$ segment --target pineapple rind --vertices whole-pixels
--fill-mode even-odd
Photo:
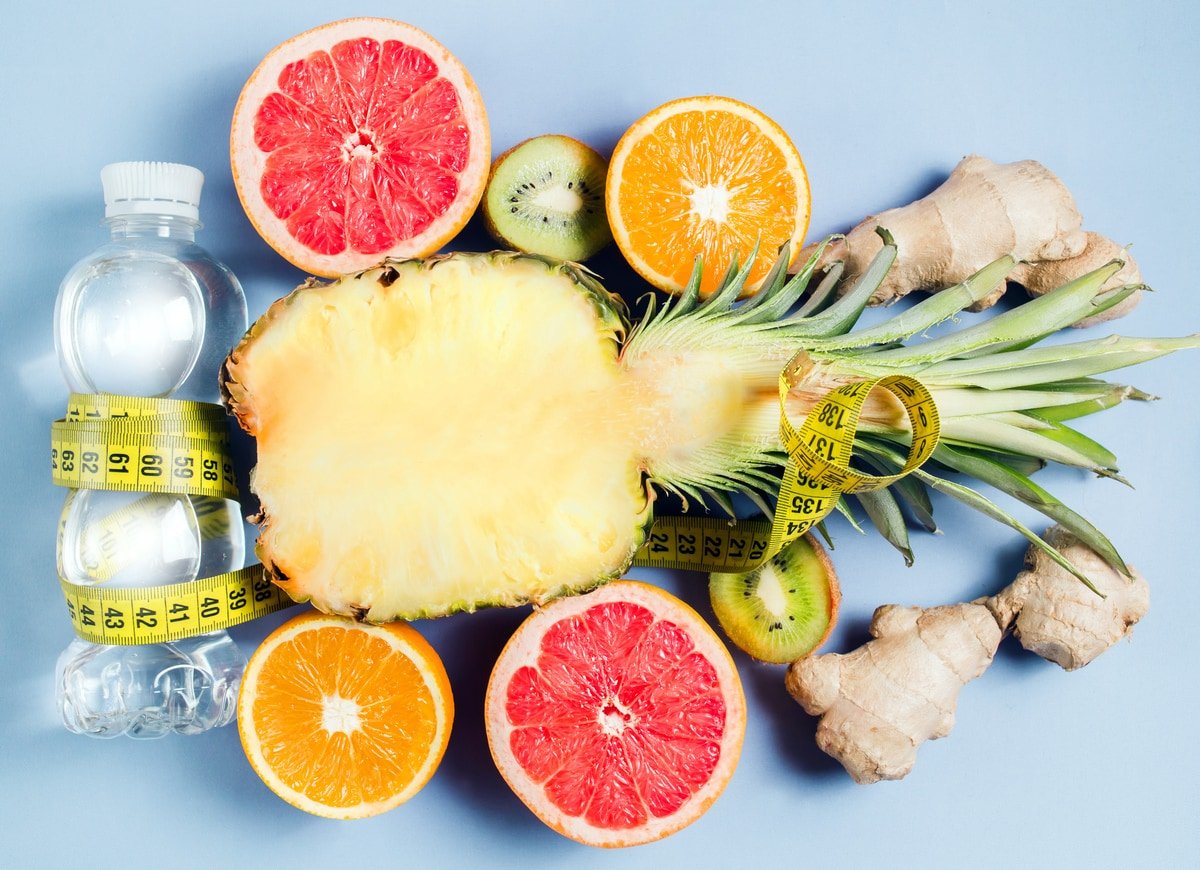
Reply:
[[[264,313],[250,325],[246,332],[224,361],[218,375],[218,386],[226,408],[238,421],[243,430],[252,436],[258,434],[258,423],[251,407],[247,402],[247,393],[237,378],[236,372],[246,352],[269,327],[282,316],[283,312],[300,297],[302,293],[326,286],[325,282],[310,276],[291,292],[272,303]]]

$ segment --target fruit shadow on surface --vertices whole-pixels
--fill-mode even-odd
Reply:
[[[767,723],[771,752],[770,757],[791,767],[808,777],[835,782],[846,780],[842,766],[818,747],[815,737],[818,719],[808,715],[788,693],[785,684],[787,666],[758,662],[730,645],[747,697],[748,715],[755,715]],[[864,622],[862,633],[867,629]]]
[[[441,656],[450,680],[455,704],[455,719],[448,747],[435,777],[437,785],[453,791],[462,804],[475,809],[469,824],[476,838],[511,837],[514,831],[538,839],[538,850],[557,844],[567,851],[574,845],[541,823],[509,788],[496,768],[487,743],[484,714],[484,701],[492,666],[510,637],[530,612],[530,607],[485,609],[471,614],[459,614],[441,619],[421,621],[413,624],[430,642]]]
[[[748,698],[748,706],[769,721],[770,742],[773,752],[771,757],[781,761],[808,777],[835,782],[845,779],[844,770],[838,762],[818,748],[815,737],[818,719],[810,716],[792,699],[785,688],[786,666],[757,663],[742,654],[735,657]]]
[[[611,243],[584,263],[586,267],[597,274],[606,289],[621,296],[629,307],[632,319],[636,320],[641,308],[637,303],[638,298],[652,289],[625,261],[616,245]],[[477,211],[461,232],[448,246],[449,251],[491,251],[502,247],[485,229],[481,211]]]
[[[290,806],[272,792],[253,771],[243,751],[236,722],[198,737],[178,738],[180,744],[202,739],[206,744],[203,751],[178,751],[177,770],[187,773],[183,777],[189,792],[209,793],[213,804],[237,817],[239,824],[247,824],[246,819],[256,819],[250,825],[259,829],[260,833],[275,836],[296,832],[320,820]]]
[[[319,820],[290,806],[268,789],[251,767],[243,751],[236,722],[232,722],[226,726],[195,736],[184,737],[169,735],[163,739],[172,762],[147,766],[153,769],[177,771],[175,790],[164,789],[163,800],[178,799],[178,782],[186,782],[189,799],[197,807],[205,807],[213,814],[229,814],[237,824],[257,828],[261,834],[275,836],[295,833]]]
[[[1052,664],[1034,653],[1026,651],[1010,631],[1002,638],[994,657],[994,662],[1010,672],[1030,678],[1042,670]],[[1010,545],[996,552],[993,588],[984,594],[991,595],[996,594],[1013,582],[1026,567],[1025,559],[1028,549],[1025,540],[1019,538]],[[1051,522],[1047,520],[1042,523],[1033,520],[1031,527],[1039,533],[1044,531],[1043,526],[1048,528]]]

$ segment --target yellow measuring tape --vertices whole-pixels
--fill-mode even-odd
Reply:
[[[812,364],[803,352],[792,359],[778,378],[781,409],[780,436],[788,457],[772,521],[758,520],[729,521],[715,518],[671,516],[657,518],[632,564],[639,566],[702,571],[744,572],[759,566],[830,514],[842,493],[862,492],[884,488],[910,473],[930,458],[940,437],[940,423],[935,402],[927,387],[909,376],[889,376],[853,382],[834,389],[817,402],[798,431],[786,414],[786,398],[802,373]],[[876,388],[892,394],[904,408],[913,435],[905,465],[896,474],[880,476],[859,473],[849,466],[862,409],[869,393]]]
[[[71,394],[65,418],[51,424],[51,471],[54,484],[73,488],[180,494],[237,499],[238,493],[233,465],[228,455],[228,443],[223,409],[219,406],[178,400]]]
[[[191,582],[144,588],[126,589],[79,585],[60,579],[72,623],[81,638],[99,644],[132,645],[166,642],[230,627],[282,609],[296,603],[262,574],[261,566],[255,565],[235,571]]]
[[[179,496],[187,496],[200,540],[209,540],[229,533],[230,513],[223,499],[238,499],[238,490],[228,447],[225,410],[220,406],[179,400],[72,394],[65,417],[51,425],[51,466],[54,483],[72,488],[142,492],[146,495],[87,525],[78,545],[89,576],[103,585],[140,557],[141,528],[161,522],[165,513],[180,506]],[[60,577],[72,625],[79,636],[94,643],[138,645],[176,640],[236,625],[284,608],[295,602],[266,578],[258,565],[189,582],[144,588],[123,588],[77,584]]]

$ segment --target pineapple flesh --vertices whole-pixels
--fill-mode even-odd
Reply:
[[[1049,348],[1027,347],[1056,329],[1117,303],[1135,288],[1100,292],[1109,266],[984,323],[924,343],[900,344],[972,305],[1012,268],[1011,257],[875,326],[854,332],[855,321],[896,255],[889,239],[858,284],[838,296],[836,266],[801,304],[821,251],[794,277],[787,276],[785,251],[752,300],[737,303],[749,269],[731,269],[713,296],[699,299],[700,264],[686,293],[656,308],[653,298],[639,323],[630,329],[622,303],[580,266],[515,253],[453,254],[421,261],[396,261],[325,284],[312,280],[271,306],[225,361],[221,382],[229,408],[259,445],[252,487],[261,500],[257,552],[268,574],[296,600],[309,600],[321,610],[378,623],[547,600],[591,588],[625,571],[645,537],[657,488],[730,510],[727,494],[741,491],[766,508],[780,470],[778,375],[792,355],[805,350],[811,364],[788,396],[788,413],[797,422],[827,390],[857,378],[899,373],[920,376],[944,410],[940,464],[986,482],[1064,524],[1118,568],[1125,566],[1104,535],[1025,476],[1047,459],[1115,475],[1115,457],[1062,422],[1145,394],[1092,376],[1199,343],[1195,339],[1115,339]],[[1015,519],[974,491],[922,469],[900,489],[872,494],[870,519],[900,551],[909,552],[903,521],[877,522],[876,516],[900,518],[899,498],[930,528],[927,488],[944,493],[1048,546]],[[882,471],[899,464],[909,432],[904,414],[890,396],[871,394],[858,446]]]

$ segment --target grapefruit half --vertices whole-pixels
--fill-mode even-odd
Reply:
[[[518,629],[500,655],[492,673],[485,700],[486,729],[492,755],[507,784],[542,821],[563,835],[592,846],[625,847],[653,841],[679,830],[701,816],[724,789],[735,768],[744,736],[745,702],[738,673],[724,644],[694,610],[658,587],[621,580],[586,595],[562,599],[534,612]]]
[[[490,134],[482,98],[467,70],[446,48],[417,27],[383,18],[353,18],[327,24],[298,35],[272,50],[249,78],[240,95],[231,126],[231,161],[235,186],[246,213],[262,237],[286,259],[314,275],[333,276],[370,267],[386,257],[424,257],[438,250],[464,226],[482,197],[490,166]]]

